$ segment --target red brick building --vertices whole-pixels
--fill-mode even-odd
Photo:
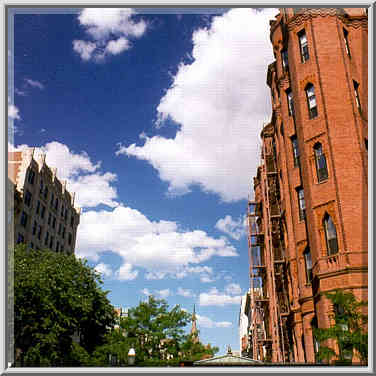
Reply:
[[[339,288],[352,291],[358,299],[368,300],[368,114],[368,14],[365,8],[322,8],[318,9],[298,8],[282,8],[276,19],[270,22],[270,35],[275,61],[268,66],[267,81],[272,97],[272,119],[262,130],[262,162],[254,179],[255,200],[248,204],[251,293],[250,341],[253,358],[278,362],[315,362],[316,342],[312,331],[313,327],[329,327],[333,306],[321,293]],[[264,334],[255,333],[262,321]]]

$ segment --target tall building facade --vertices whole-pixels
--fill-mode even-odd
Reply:
[[[326,328],[332,324],[333,304],[322,294],[339,288],[352,292],[357,299],[368,300],[368,83],[368,14],[365,8],[316,8],[282,8],[274,21],[270,21],[270,35],[275,61],[268,66],[267,83],[271,91],[272,115],[270,123],[265,125],[261,133],[262,143],[261,164],[254,179],[254,201],[250,201],[248,206],[251,290],[250,303],[254,319],[263,322],[262,333],[257,333],[257,325],[250,325],[250,340],[253,358],[281,362],[301,362],[314,363],[319,344],[314,338],[313,327]]]
[[[14,239],[14,244],[23,243],[33,249],[49,249],[59,252],[74,253],[77,228],[80,217],[80,209],[74,206],[74,193],[72,196],[66,189],[66,182],[61,182],[56,176],[56,168],[52,169],[46,165],[44,153],[34,158],[34,148],[30,148],[20,151],[13,151],[8,153],[8,186],[13,193],[14,200],[9,200],[9,207],[8,224],[13,232],[9,236]]]

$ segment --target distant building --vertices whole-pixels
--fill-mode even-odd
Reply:
[[[193,342],[196,343],[200,342],[199,341],[198,331],[196,321],[195,305],[194,305],[192,317],[192,325],[190,334],[191,334]]]
[[[24,150],[8,152],[8,168],[9,206],[8,219],[11,229],[9,233],[15,244],[22,243],[33,249],[49,249],[58,252],[74,253],[77,228],[80,217],[80,209],[74,207],[74,197],[66,189],[66,182],[60,182],[56,175],[56,168],[53,169],[46,165],[44,153],[34,159],[34,148],[29,148]]]
[[[240,350],[240,354],[238,355],[244,356],[248,356],[248,341],[249,337],[248,324],[248,318],[245,311],[246,309],[247,295],[250,293],[246,293],[241,299],[241,303],[240,308],[238,324],[239,328]]]
[[[271,91],[272,113],[271,121],[263,127],[261,134],[262,142],[261,162],[254,179],[255,199],[248,205],[251,288],[251,311],[259,314],[252,315],[251,326],[253,359],[264,357],[273,362],[317,363],[316,355],[320,345],[314,335],[314,328],[329,328],[333,323],[332,312],[340,307],[334,306],[323,294],[338,289],[351,291],[357,299],[368,300],[368,65],[368,16],[366,8],[281,8],[275,20],[270,21],[270,34],[275,60],[267,68],[267,84]],[[258,327],[261,318],[264,328]],[[330,347],[337,345],[329,340]]]

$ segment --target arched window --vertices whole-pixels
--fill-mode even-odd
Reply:
[[[336,228],[331,218],[327,213],[324,218],[324,226],[327,249],[327,252],[328,256],[338,253],[338,244]]]
[[[307,101],[309,116],[310,119],[317,117],[318,114],[317,107],[316,99],[315,94],[314,87],[312,84],[308,84],[305,89]]]
[[[318,182],[321,182],[328,179],[328,173],[326,159],[322,149],[322,145],[320,143],[316,143],[314,147],[315,158]]]
[[[304,257],[306,273],[306,279],[307,283],[311,283],[313,277],[312,270],[312,260],[310,250],[308,246],[303,253]]]

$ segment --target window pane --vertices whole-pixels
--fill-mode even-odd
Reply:
[[[304,32],[302,33],[301,33],[299,37],[301,45],[304,46],[306,43],[307,45],[307,38],[305,32]]]

